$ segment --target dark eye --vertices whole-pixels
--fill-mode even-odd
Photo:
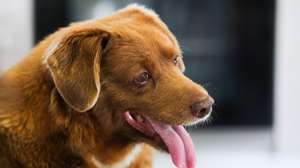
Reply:
[[[148,81],[151,77],[149,73],[145,71],[146,72],[141,73],[138,77],[134,79],[134,83],[139,87],[142,87],[146,85]]]
[[[179,60],[179,56],[178,56],[173,59],[173,63],[176,65],[178,65]]]

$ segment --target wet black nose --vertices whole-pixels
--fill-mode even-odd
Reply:
[[[204,117],[208,114],[209,114],[212,109],[212,105],[214,104],[214,99],[210,97],[202,101],[194,102],[191,106],[191,111],[193,116],[200,118]]]

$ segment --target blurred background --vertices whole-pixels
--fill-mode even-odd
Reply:
[[[3,71],[25,56],[36,43],[62,26],[66,26],[71,22],[106,16],[131,3],[139,3],[155,10],[176,36],[184,52],[184,60],[187,68],[186,75],[206,87],[216,101],[213,115],[208,123],[190,129],[197,149],[199,167],[212,168],[254,168],[281,168],[300,167],[300,106],[298,106],[300,91],[299,67],[300,59],[300,0],[292,0],[183,0],[179,1],[169,0],[53,0],[15,0],[3,1],[0,7],[0,71]],[[170,157],[165,154],[157,153],[154,163],[154,168],[165,168],[172,167]]]

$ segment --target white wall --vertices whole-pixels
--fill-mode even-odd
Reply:
[[[290,154],[294,153],[300,154],[300,0],[277,0],[277,16],[276,47],[275,90],[275,115],[274,138],[274,143],[277,151]]]
[[[33,6],[32,0],[7,0],[9,1],[2,0],[0,7],[0,72],[14,64],[29,51],[32,45],[33,39],[32,33],[33,27]]]

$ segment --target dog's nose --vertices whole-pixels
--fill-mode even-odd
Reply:
[[[212,110],[212,106],[214,103],[214,99],[210,97],[202,101],[195,102],[191,105],[191,109],[192,115],[198,118],[200,118],[204,117]]]

